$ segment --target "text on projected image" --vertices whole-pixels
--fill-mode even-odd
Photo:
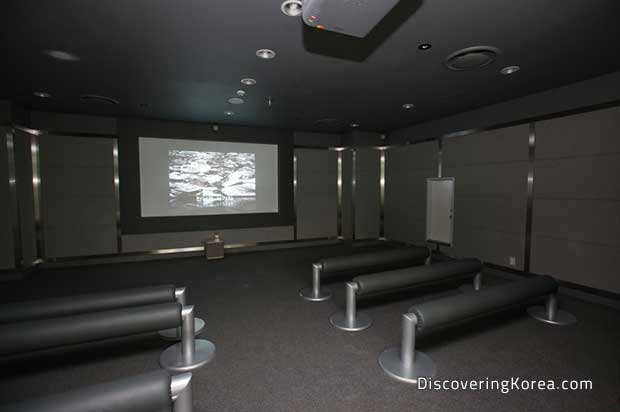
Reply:
[[[171,208],[188,210],[208,208],[219,208],[221,213],[237,213],[256,211],[256,165],[254,153],[216,152],[209,152],[185,150],[168,150],[169,204]]]

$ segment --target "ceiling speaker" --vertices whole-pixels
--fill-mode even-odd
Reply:
[[[474,46],[476,47],[471,47],[460,50],[453,53],[446,58],[445,63],[446,67],[452,70],[459,71],[472,70],[484,67],[492,63],[500,53],[500,50],[494,47],[488,46]]]

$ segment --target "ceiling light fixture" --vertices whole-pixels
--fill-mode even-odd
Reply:
[[[234,112],[232,111],[224,111],[224,113],[226,116],[230,116],[234,115]]]
[[[505,67],[500,70],[500,73],[506,75],[510,75],[515,73],[519,71],[520,69],[520,67],[515,65],[516,66],[509,66]]]
[[[256,51],[256,56],[262,59],[273,59],[276,55],[276,54],[273,50],[267,49],[260,49]]]
[[[427,43],[422,43],[424,44],[420,44],[418,47],[419,50],[427,50],[431,48],[432,46],[431,44]]]
[[[244,102],[245,101],[241,98],[237,97],[233,97],[228,99],[228,103],[236,105],[243,104]]]
[[[303,11],[303,4],[301,0],[287,0],[282,3],[281,7],[281,11],[286,15],[291,17],[295,17],[301,15]]]
[[[58,60],[69,61],[76,61],[80,59],[79,57],[71,53],[65,51],[59,50],[47,50],[46,49],[45,54],[53,58]]]
[[[352,128],[358,128],[360,125],[357,123],[351,123],[349,126]]]
[[[90,94],[83,94],[85,95],[80,95],[80,100],[88,102],[93,102],[106,104],[113,105],[119,105],[120,102],[117,100],[106,96]]]
[[[241,83],[247,86],[252,86],[256,84],[257,83],[255,79],[251,78],[243,78],[242,80],[241,78]]]
[[[407,110],[413,109],[415,107],[414,104],[410,103],[406,103],[402,105],[403,108]]]
[[[52,96],[49,93],[40,91],[37,91],[33,93],[33,95],[39,98],[49,98]]]
[[[246,93],[245,90],[244,90],[241,89],[236,91],[236,95],[240,97],[244,97]]]

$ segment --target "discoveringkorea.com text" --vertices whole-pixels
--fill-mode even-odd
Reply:
[[[518,377],[514,377],[507,379],[494,379],[488,378],[476,380],[444,380],[429,378],[419,377],[417,381],[417,389],[431,391],[435,390],[458,391],[483,391],[492,390],[499,391],[503,394],[507,394],[513,391],[587,391],[592,390],[593,385],[591,380],[566,380],[523,379]]]

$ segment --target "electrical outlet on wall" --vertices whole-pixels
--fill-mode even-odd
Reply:
[[[509,259],[509,265],[514,267],[515,265],[516,267],[516,257],[514,256],[510,256]]]

